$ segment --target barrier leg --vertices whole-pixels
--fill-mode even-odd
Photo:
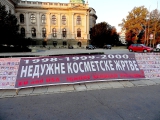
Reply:
[[[16,89],[16,95],[18,95],[19,89]]]

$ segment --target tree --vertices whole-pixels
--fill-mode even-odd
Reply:
[[[115,46],[121,45],[121,42],[119,40],[119,34],[117,32],[115,27],[112,27],[111,29],[111,33],[110,38],[111,36],[110,44],[113,45],[117,45]]]
[[[139,37],[143,37],[141,35],[139,36],[140,33],[145,30],[145,27],[147,23],[147,20],[146,19],[149,12],[148,12],[147,8],[143,7],[145,6],[142,6],[138,7],[134,7],[130,13],[129,11],[129,13],[126,18],[127,19],[123,19],[121,24],[118,25],[122,27],[123,28],[121,29],[126,31],[126,39],[128,43],[135,43],[139,42],[141,43],[145,41],[143,40]]]
[[[0,3],[0,34],[1,38],[4,38],[2,39],[1,39],[0,44],[4,44],[2,43],[5,42],[5,34],[3,34],[7,31],[5,31],[6,27],[5,29],[6,25],[6,23],[5,23],[7,20],[7,16],[8,14],[6,10],[5,12],[5,6],[2,6]]]
[[[91,44],[95,45],[99,47],[103,47],[105,43],[106,44],[110,44],[112,45],[116,43],[117,38],[119,38],[115,28],[110,25],[109,24],[105,22],[102,22],[97,24],[91,29],[90,33],[91,37]]]
[[[8,46],[3,48],[1,47],[0,51],[1,51],[5,52],[4,48],[5,49],[8,51],[10,50],[11,51],[31,51],[27,48],[28,44],[29,46],[32,40],[31,39],[27,39],[17,31],[19,31],[19,25],[17,24],[17,20],[16,16],[10,13],[9,13],[5,10],[5,6],[2,6],[0,3],[0,36],[2,39],[0,41],[0,45],[6,44]],[[12,47],[11,49],[10,45],[13,45],[14,47],[14,48]]]
[[[18,27],[19,27],[17,24],[17,20],[15,16],[11,14],[6,11],[5,12],[5,7],[0,5],[0,19],[1,17],[0,22],[0,34],[3,39],[2,38],[1,44],[6,44],[8,45],[14,43],[14,41],[12,39],[16,37],[18,31]]]
[[[5,6],[0,5],[0,35],[2,39],[1,39],[0,44],[15,45],[20,45],[21,42],[19,41],[21,37],[21,39],[25,38],[23,37],[18,33],[19,27],[19,25],[17,23],[17,19],[14,14],[13,16],[10,12],[9,14],[5,9]]]
[[[149,25],[149,30],[148,35],[153,34],[153,40],[148,39],[148,44],[150,44],[151,46],[151,43],[153,47],[154,45],[160,43],[160,36],[159,38],[160,34],[160,11],[159,13],[158,9],[156,9],[150,12],[150,17],[148,27]]]
[[[126,31],[126,40],[129,44],[134,43],[143,43],[147,45],[152,45],[154,48],[154,45],[159,43],[160,41],[160,12],[156,9],[150,12],[143,6],[139,7],[135,7],[131,12],[130,11],[126,19],[123,19],[121,24],[118,25],[122,27],[123,28],[121,29]],[[154,39],[150,39],[150,35],[153,34]]]

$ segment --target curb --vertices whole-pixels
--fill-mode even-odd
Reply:
[[[152,86],[156,85],[160,85],[160,79],[154,79],[150,80],[129,80],[111,81],[103,81],[95,82],[83,83],[67,85],[58,85],[46,86],[40,87],[26,88],[15,90],[0,90],[0,99],[5,98],[25,97],[30,96],[47,95],[59,93],[76,92],[88,91],[93,90],[111,89],[128,88],[139,87]]]

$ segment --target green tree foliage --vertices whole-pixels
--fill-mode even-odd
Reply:
[[[118,43],[117,41],[119,41],[119,37],[116,31],[116,29],[107,23],[106,22],[102,22],[97,24],[91,29],[90,33],[91,37],[91,44],[95,45],[99,47],[103,47],[105,43],[106,44],[109,44],[114,45]]]

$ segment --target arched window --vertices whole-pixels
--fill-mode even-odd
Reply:
[[[77,37],[81,37],[81,29],[79,27],[77,30]]]
[[[62,31],[62,37],[66,37],[66,30],[65,27]]]
[[[35,24],[36,20],[36,18],[34,14],[31,14],[30,19],[31,19],[31,23],[34,24]]]
[[[21,28],[21,34],[24,38],[25,36],[25,29],[23,28]]]
[[[66,16],[64,14],[62,17],[62,24],[65,25],[66,25]]]
[[[20,14],[20,23],[24,23],[24,15],[22,14]]]
[[[56,34],[56,29],[54,27],[52,30],[53,37],[54,37],[58,36]]]
[[[46,23],[46,16],[44,14],[41,16],[42,24],[44,24]]]
[[[56,25],[56,16],[54,14],[52,17],[52,24]]]
[[[77,16],[77,25],[81,25],[81,17],[79,16]]]
[[[57,45],[57,41],[53,41],[53,46],[56,47]]]
[[[9,8],[9,14],[11,14],[11,10]]]
[[[67,41],[63,41],[63,44],[64,46],[67,45]]]
[[[36,30],[37,29],[33,28],[31,30],[32,37],[36,37]]]
[[[80,48],[82,44],[83,43],[79,42],[77,44]]]
[[[44,37],[45,39],[46,35],[46,28],[42,28],[42,37]]]

